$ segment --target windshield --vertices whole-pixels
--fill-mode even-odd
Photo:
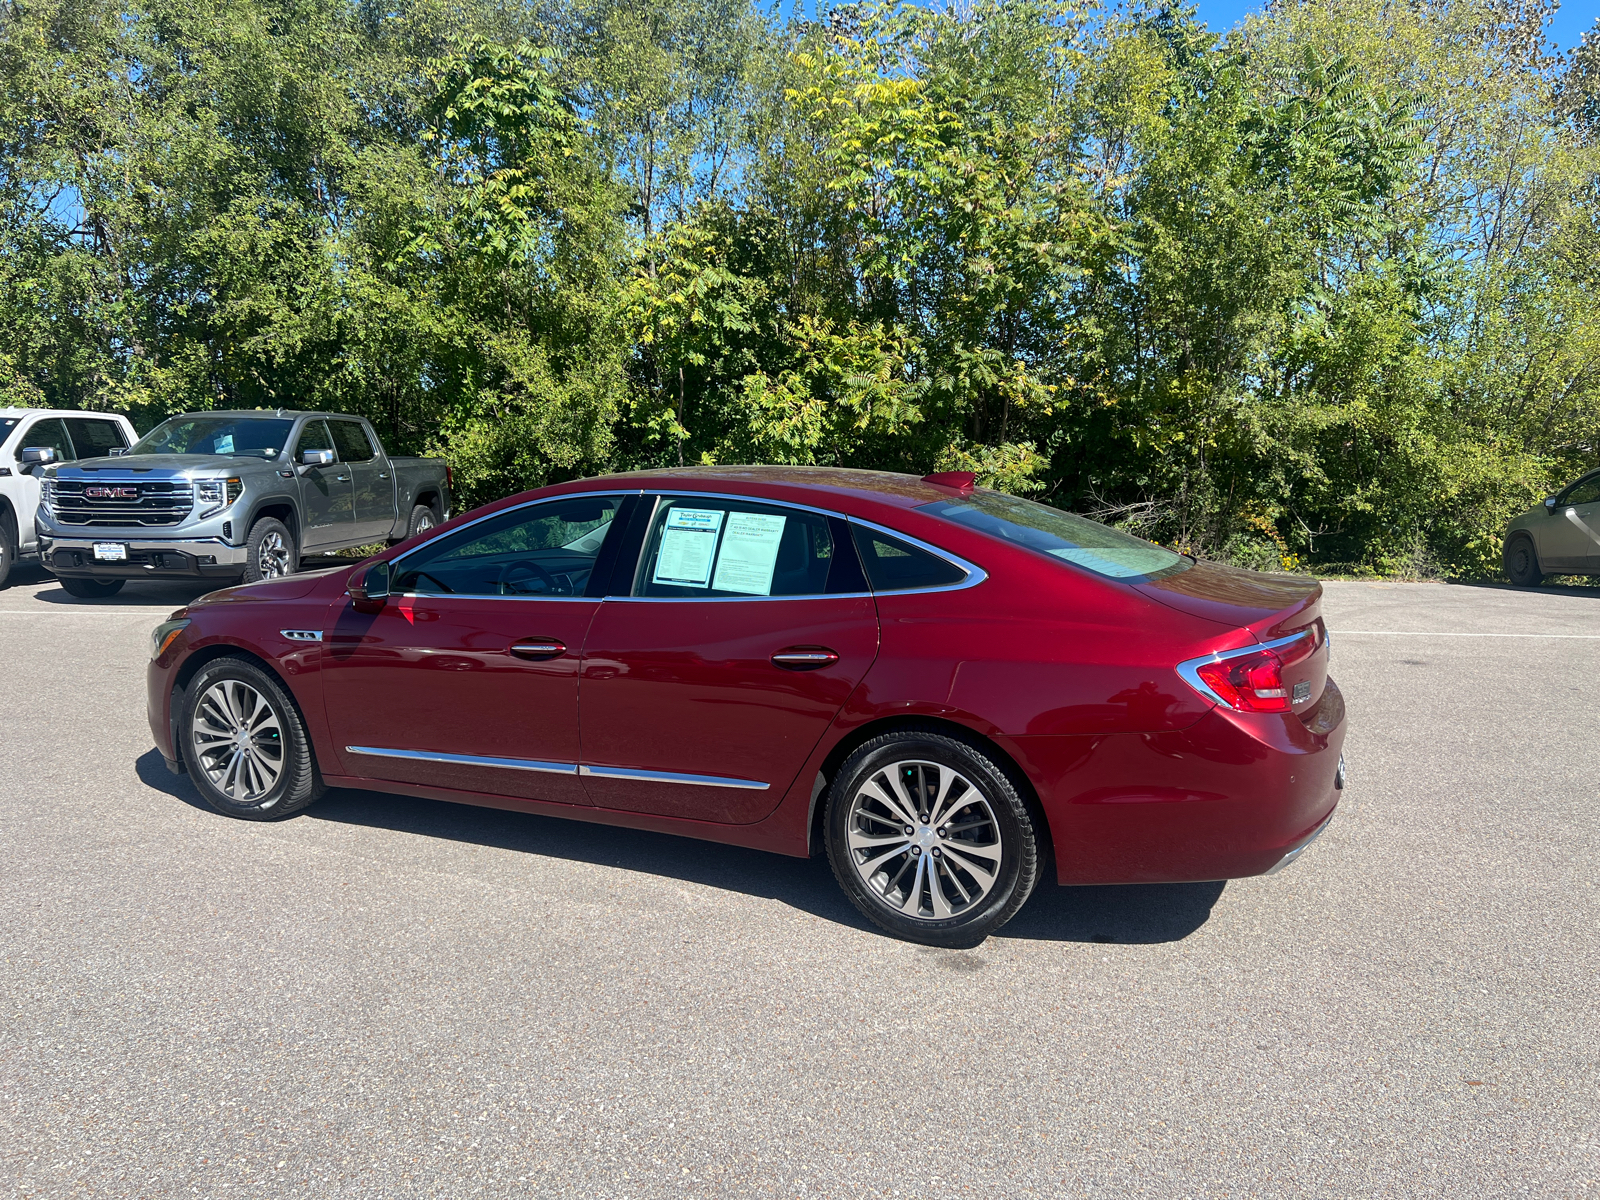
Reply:
[[[145,435],[129,450],[128,454],[183,454],[277,458],[281,453],[293,424],[292,419],[213,416],[184,416],[169,419]]]
[[[1080,516],[999,492],[980,490],[965,499],[934,502],[917,507],[921,510],[983,533],[1071,563],[1110,578],[1125,579],[1175,573],[1191,565],[1190,561],[1177,553]]]

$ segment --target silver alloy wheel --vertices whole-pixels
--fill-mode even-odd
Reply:
[[[437,523],[431,511],[429,511],[419,518],[417,525],[417,533],[422,533],[434,527]]]
[[[287,576],[290,572],[290,552],[284,536],[275,530],[265,534],[257,551],[258,570],[262,578],[275,578]]]
[[[1000,875],[1003,853],[1001,830],[989,800],[970,780],[946,765],[921,760],[895,762],[869,776],[852,799],[846,825],[850,862],[871,893],[896,914],[922,920],[944,920],[967,912],[989,895]]]
[[[280,715],[264,695],[248,684],[235,679],[225,679],[206,689],[195,707],[191,731],[195,758],[211,783],[218,791],[237,803],[257,803],[276,786],[284,770],[284,747]]]

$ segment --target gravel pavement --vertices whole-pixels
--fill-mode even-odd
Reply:
[[[1331,830],[1283,875],[1221,884],[1074,889],[1044,886],[1003,933],[967,953],[897,943],[867,928],[839,893],[824,860],[802,861],[644,833],[363,792],[334,792],[299,818],[262,826],[216,816],[151,750],[142,697],[149,628],[196,590],[135,584],[112,602],[74,601],[36,568],[19,568],[0,605],[0,1196],[676,1197],[1081,1196],[1600,1196],[1600,897],[1597,893],[1600,592],[1410,584],[1328,584],[1334,672],[1350,704],[1349,789]]]

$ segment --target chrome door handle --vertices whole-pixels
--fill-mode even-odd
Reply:
[[[388,479],[390,474],[381,472],[378,474],[378,478],[383,479]]]
[[[839,661],[839,655],[827,647],[789,647],[774,653],[771,657],[771,663],[781,668],[791,670],[812,670],[831,665]]]
[[[335,481],[349,481],[351,477],[345,476],[337,476]]]
[[[567,647],[562,641],[552,638],[527,638],[514,643],[510,647],[510,653],[519,657],[531,659],[544,659],[556,657],[566,653]]]

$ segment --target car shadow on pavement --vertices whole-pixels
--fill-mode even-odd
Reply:
[[[1547,583],[1535,586],[1526,586],[1490,580],[1451,579],[1444,581],[1448,586],[1519,593],[1527,593],[1596,598],[1600,598],[1600,587],[1587,584],[1571,583]]]
[[[647,831],[361,790],[334,789],[295,820],[316,820],[363,826],[593,864],[771,899],[842,926],[873,930],[842,894],[825,858],[804,859]],[[1118,944],[1148,944],[1181,940],[1205,923],[1224,883],[1062,888],[1045,881],[1019,914],[994,936],[1034,940]],[[137,759],[136,772],[144,785],[210,813],[187,777],[171,775],[154,749]]]

